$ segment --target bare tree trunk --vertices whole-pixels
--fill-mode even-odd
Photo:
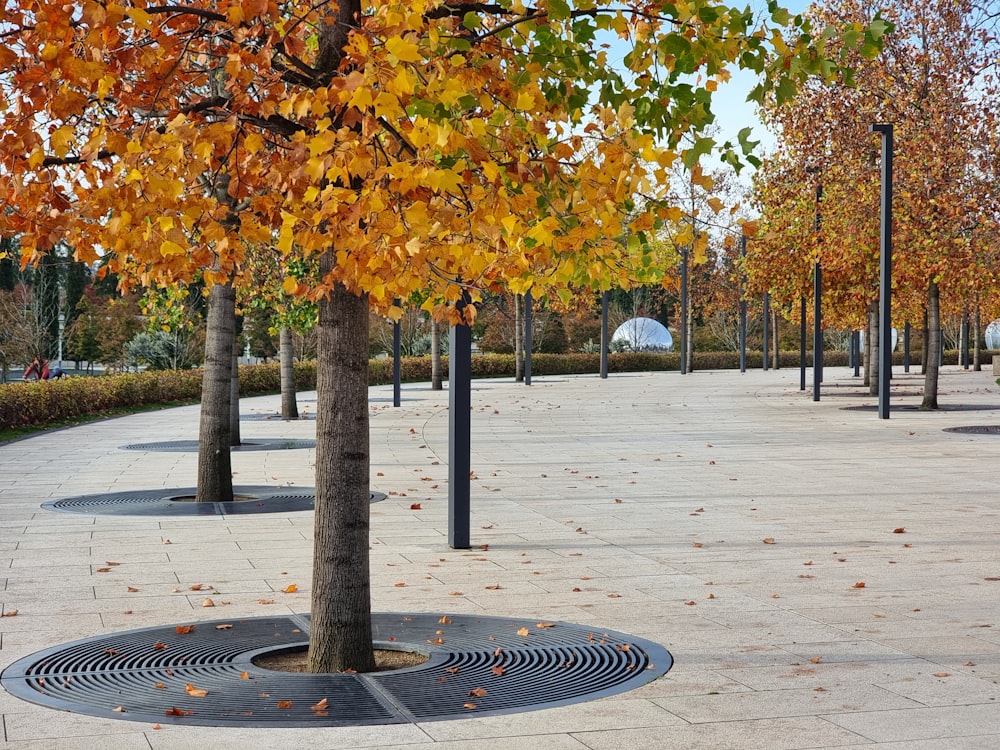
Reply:
[[[230,382],[230,406],[229,411],[230,427],[229,446],[241,446],[240,416],[239,405],[239,365],[238,360],[240,353],[240,344],[239,337],[235,334],[235,325],[232,346],[232,360]]]
[[[374,671],[374,660],[371,631],[369,544],[370,460],[368,398],[368,345],[369,311],[367,298],[351,294],[339,282],[319,304],[317,372],[316,479],[312,597],[309,666],[310,672]],[[327,273],[333,260],[330,254],[323,258],[321,273]]]
[[[296,397],[296,388],[294,366],[294,347],[292,331],[286,326],[282,326],[279,330],[280,385],[281,393],[281,417],[285,420],[299,419]]]
[[[200,419],[196,501],[201,502],[232,502],[233,496],[230,451],[230,393],[235,314],[235,293],[231,283],[213,285],[208,293],[207,310],[207,324]]]
[[[523,309],[522,298],[520,294],[514,294],[515,320],[515,382],[524,382],[524,332]]]
[[[436,320],[431,319],[430,324],[431,346],[431,390],[439,391],[443,389],[442,380],[440,345],[441,338],[439,325]]]
[[[692,293],[689,285],[689,290],[687,304],[688,308],[686,312],[686,332],[685,339],[686,351],[684,355],[686,359],[686,368],[688,373],[693,372],[693,359],[694,349],[693,336],[694,324],[692,312],[693,305],[692,302]],[[762,357],[766,357],[768,352],[762,352]]]
[[[937,397],[940,366],[941,337],[940,314],[940,292],[937,283],[932,279],[928,283],[927,298],[927,334],[925,338],[925,349],[927,360],[923,396],[920,408],[929,410],[938,409]]]

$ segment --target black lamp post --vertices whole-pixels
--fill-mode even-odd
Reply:
[[[740,372],[745,374],[746,368],[747,307],[746,294],[747,279],[745,267],[745,263],[747,248],[747,238],[742,234],[740,255],[744,263],[741,286],[739,308],[739,338],[740,360]]]
[[[880,419],[889,419],[890,382],[892,363],[891,336],[891,283],[893,161],[894,144],[892,124],[873,124],[870,131],[881,135],[881,201],[880,256],[879,341],[880,355],[878,388],[879,392],[878,410]]]

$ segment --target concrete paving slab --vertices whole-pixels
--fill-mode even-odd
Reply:
[[[845,368],[828,368],[820,403],[798,390],[798,371],[669,373],[537,378],[531,388],[505,381],[476,381],[473,394],[472,551],[447,549],[447,398],[422,386],[407,386],[401,409],[391,408],[389,387],[371,388],[372,486],[392,495],[372,508],[373,607],[386,611],[464,612],[567,621],[635,634],[667,645],[676,661],[670,674],[635,691],[605,700],[519,715],[408,725],[309,731],[140,726],[57,712],[0,695],[5,731],[1,747],[237,748],[251,744],[328,748],[619,748],[991,748],[1000,743],[1000,601],[996,550],[1000,537],[1000,497],[995,488],[996,436],[944,434],[944,427],[1000,422],[1000,391],[991,375],[944,368],[941,403],[997,407],[989,411],[894,412],[888,421],[842,407],[873,402]],[[0,660],[4,665],[38,650],[97,633],[191,621],[303,612],[309,608],[312,512],[180,519],[90,516],[42,511],[41,502],[77,494],[194,485],[195,454],[119,451],[123,443],[193,438],[197,434],[198,407],[182,407],[54,431],[0,447],[5,466],[18,467],[0,479],[0,606],[19,615],[0,618]],[[314,450],[234,453],[237,483],[313,486]],[[314,438],[315,421],[244,423],[243,436]],[[244,412],[274,413],[277,395],[244,400]],[[904,391],[919,391],[919,377],[898,375]],[[280,593],[292,581],[298,592]]]

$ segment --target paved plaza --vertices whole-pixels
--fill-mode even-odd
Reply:
[[[820,403],[799,389],[799,370],[678,372],[535,378],[530,388],[503,379],[473,382],[472,551],[447,548],[447,395],[422,384],[404,385],[402,408],[392,408],[391,386],[371,389],[372,488],[389,496],[372,506],[372,598],[375,611],[471,614],[563,621],[633,634],[665,645],[676,661],[667,676],[619,696],[551,709],[499,716],[383,726],[282,729],[194,727],[103,719],[45,708],[0,692],[3,749],[136,750],[284,748],[406,748],[410,750],[601,750],[653,748],[847,748],[975,750],[1000,748],[1000,434],[945,433],[945,428],[1000,425],[1000,391],[992,374],[948,368],[942,374],[939,413],[902,408],[879,421],[872,398],[847,368],[827,368]],[[197,405],[119,418],[51,432],[0,446],[0,559],[3,563],[0,668],[40,650],[97,634],[184,622],[307,612],[309,607],[312,512],[186,518],[93,516],[42,510],[42,502],[81,494],[194,485],[195,453],[122,451],[123,444],[196,438]],[[313,486],[313,449],[233,453],[234,482],[245,485]],[[315,421],[243,420],[243,439],[314,438]],[[893,404],[919,405],[921,376],[896,372]],[[279,396],[244,399],[244,416],[274,413]],[[305,414],[315,413],[315,393],[304,393],[298,405]]]

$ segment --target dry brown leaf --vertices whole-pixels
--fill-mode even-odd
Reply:
[[[100,568],[97,568],[96,571],[98,573],[105,573],[110,572],[110,568],[104,567]]]
[[[171,707],[173,708],[165,710],[165,714],[169,716],[174,716],[181,717],[189,715],[193,712],[189,711],[186,711],[176,707]]]
[[[393,585],[398,588],[406,587],[406,583],[404,582],[398,582]]]
[[[206,697],[208,694],[208,690],[200,689],[189,683],[185,687],[185,692],[189,695],[193,697]]]
[[[463,703],[463,707],[467,709],[475,709],[477,708],[476,704],[466,702],[468,703]]]
[[[412,510],[420,510],[423,508],[422,507],[421,503],[412,503],[409,509]]]
[[[158,683],[154,683],[154,688],[157,689],[165,689],[165,685],[166,684],[157,682]]]
[[[200,591],[205,589],[210,588],[203,584],[195,584],[197,585],[192,585],[190,588],[191,591]]]
[[[812,560],[809,560],[802,564],[805,566],[811,566],[814,564]]]
[[[5,611],[2,615],[2,617],[14,617],[18,615],[19,610],[15,609],[11,610],[9,610]]]
[[[131,586],[127,586],[127,591],[131,593],[134,593],[139,591],[139,589],[135,587]]]
[[[715,599],[715,595],[713,593],[709,593],[706,598],[710,600]]]
[[[325,697],[318,702],[310,707],[311,710],[316,711],[325,711],[328,707],[328,699]]]
[[[177,635],[183,635],[192,633],[196,629],[196,625],[179,625],[174,628]]]
[[[498,583],[497,584],[489,585],[484,588],[487,590],[499,590],[503,587]]]
[[[968,661],[964,663],[963,666],[972,667],[977,665],[975,663],[971,661]]]
[[[498,665],[494,665],[496,666],[491,667],[491,671],[494,675],[498,676],[502,676],[504,673],[504,668]]]
[[[293,705],[293,702],[289,700],[282,700],[277,702],[277,709],[291,709]]]
[[[272,599],[260,599],[259,598],[258,603],[262,605],[269,605],[274,604],[274,600]]]
[[[622,499],[618,498],[615,498],[614,501],[616,504],[620,504],[623,502]]]
[[[249,680],[250,678],[249,672],[245,671],[240,674],[240,679],[247,680]]]
[[[688,606],[695,606],[696,604],[697,603],[693,600],[688,600],[690,601],[685,601],[684,604]]]
[[[457,591],[451,591],[450,593],[449,591],[449,596],[463,596],[463,592]]]
[[[165,643],[159,642],[157,642],[153,644],[153,649],[156,650],[164,650],[168,647]]]
[[[232,629],[232,624],[220,624],[215,626],[215,629],[220,630],[225,630]]]
[[[820,656],[816,656],[818,657],[814,657],[809,661],[814,664],[818,664],[822,661],[822,657]]]
[[[703,547],[703,543],[698,542],[694,542],[693,541],[692,546],[696,548],[701,548]]]
[[[204,607],[214,607],[216,606],[214,601],[210,598],[205,598],[200,606]]]
[[[577,587],[575,587],[570,591],[575,592],[580,592],[583,590]]]
[[[548,622],[536,622],[536,628],[545,629],[554,627],[556,623]]]
[[[468,694],[471,697],[483,697],[489,694],[487,690],[480,687],[478,688],[474,688],[469,691]]]
[[[950,673],[944,672],[939,672],[933,674],[934,677],[943,678],[950,677],[951,675]]]
[[[518,635],[523,637],[527,637],[528,636],[530,632],[528,628],[526,627],[521,627],[517,632]]]
[[[776,543],[774,539],[774,538],[769,537],[762,540],[764,544],[766,544],[771,545]]]
[[[901,527],[898,527],[893,530],[893,533],[898,534],[906,533],[905,532],[905,528]]]
[[[853,588],[859,589],[861,588],[865,588],[866,586],[865,582],[858,582],[854,584]]]

